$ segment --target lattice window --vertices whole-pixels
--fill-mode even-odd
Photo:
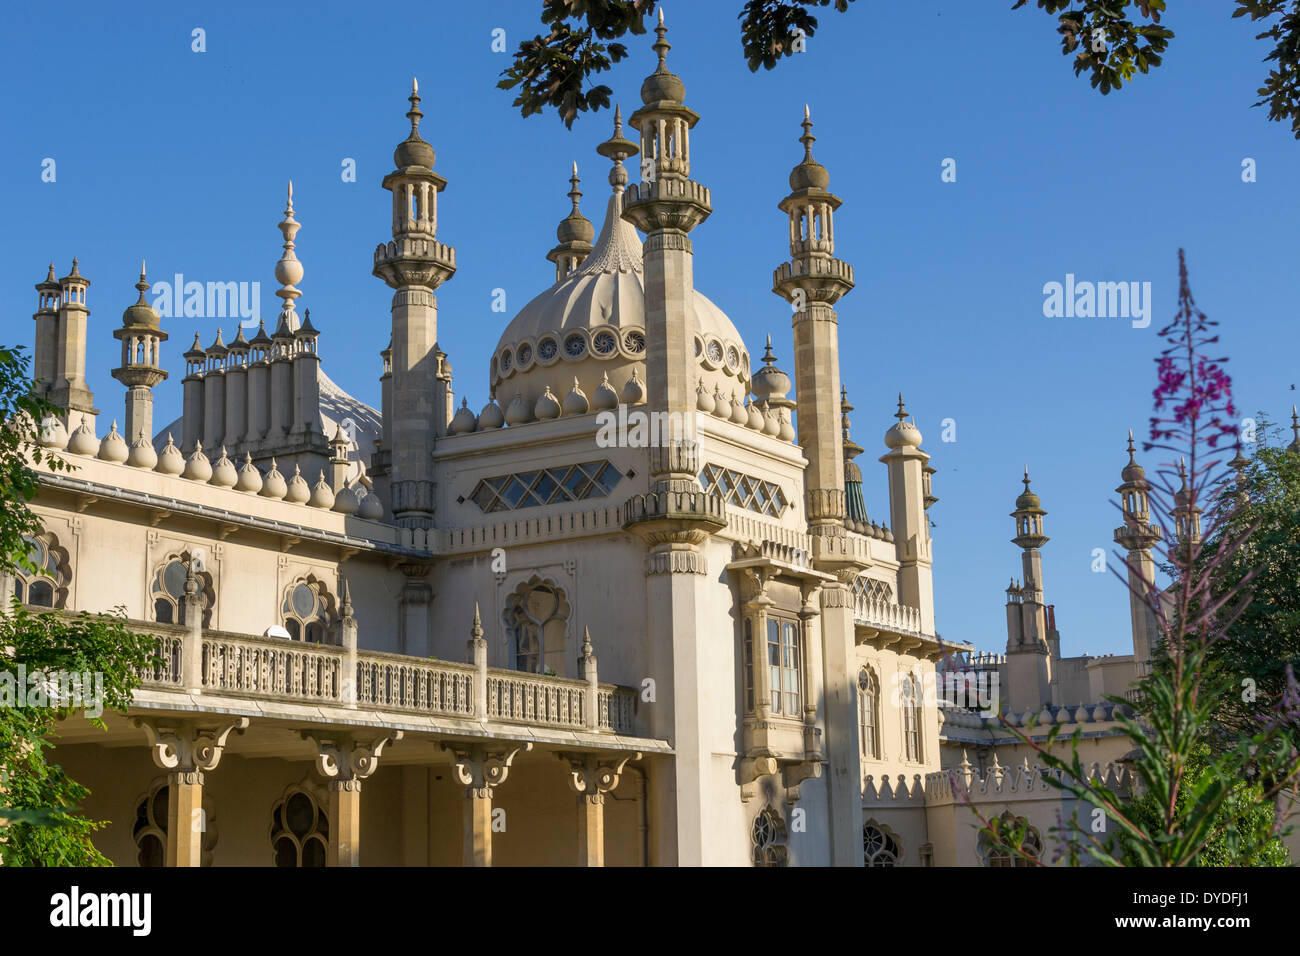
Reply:
[[[1043,848],[1041,834],[1024,818],[1013,815],[1009,810],[996,819],[996,831],[1000,842],[1011,845],[1020,834],[1020,854],[1015,853],[1006,846],[999,845],[986,831],[980,834],[980,845],[989,867],[994,868],[1031,867],[1037,864]]]
[[[891,604],[895,603],[893,588],[889,583],[863,576],[858,576],[851,582],[850,587],[856,602],[867,598]]]
[[[315,797],[300,787],[294,785],[273,809],[271,835],[274,863],[278,867],[325,867],[327,862],[327,849],[329,837],[329,820]]]
[[[879,736],[879,683],[873,671],[863,667],[858,676],[859,700],[860,749],[863,756],[872,759],[880,759]]]
[[[880,826],[873,821],[869,821],[863,829],[864,867],[897,867],[902,856],[901,844],[893,833]]]
[[[774,517],[780,517],[789,503],[778,484],[715,465],[705,464],[699,476],[700,485],[707,494],[718,493],[729,504]]]
[[[786,864],[788,857],[785,845],[787,830],[781,817],[770,805],[757,815],[751,829],[751,839],[753,850],[753,861],[756,866],[767,867],[780,867]]]
[[[50,533],[37,536],[22,536],[28,549],[26,558],[31,567],[16,567],[14,577],[14,595],[21,602],[30,606],[52,608],[61,608],[65,606],[71,576],[67,552],[58,546],[56,537]]]
[[[624,476],[610,462],[601,460],[482,479],[469,497],[486,513],[519,509],[572,501],[607,497]]]

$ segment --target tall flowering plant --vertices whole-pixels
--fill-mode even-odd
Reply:
[[[1158,357],[1153,416],[1144,449],[1168,455],[1146,487],[1152,520],[1163,532],[1155,550],[1170,583],[1162,588],[1124,557],[1121,577],[1149,607],[1160,637],[1153,666],[1130,699],[1113,697],[1119,726],[1132,746],[1125,786],[1109,786],[1089,773],[1079,757],[1080,731],[1076,730],[1065,758],[1053,752],[1060,725],[1035,742],[1033,720],[1023,729],[1001,719],[1010,734],[1035,752],[1048,783],[1074,796],[1076,811],[1056,826],[1060,853],[1076,864],[1088,859],[1104,865],[1189,866],[1213,862],[1283,862],[1286,854],[1276,839],[1287,831],[1285,810],[1279,809],[1260,836],[1260,814],[1296,785],[1300,763],[1288,729],[1300,690],[1288,671],[1289,689],[1273,718],[1208,747],[1217,700],[1238,690],[1232,676],[1207,665],[1207,655],[1249,603],[1252,570],[1225,584],[1222,573],[1227,562],[1245,549],[1255,524],[1233,521],[1240,497],[1224,492],[1229,478],[1225,460],[1238,434],[1231,379],[1224,369],[1227,359],[1209,357],[1219,342],[1214,323],[1194,303],[1183,253],[1180,249],[1178,311],[1160,334],[1167,344]],[[988,843],[1028,863],[1046,862],[1026,851],[1025,827],[983,817],[970,799]],[[954,784],[961,790],[962,776],[954,772]]]

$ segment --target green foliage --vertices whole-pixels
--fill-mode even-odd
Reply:
[[[1091,86],[1105,95],[1132,79],[1137,72],[1145,73],[1162,64],[1162,56],[1174,34],[1159,23],[1166,6],[1164,0],[1084,0],[1077,9],[1075,0],[1036,0],[1038,7],[1046,13],[1057,15],[1063,55],[1074,54],[1074,74],[1091,73]],[[1012,10],[1025,6],[1029,0],[1016,0]]]
[[[1277,64],[1257,91],[1261,98],[1254,106],[1268,105],[1270,121],[1291,121],[1291,129],[1296,139],[1300,139],[1300,0],[1237,0],[1237,8],[1233,14],[1234,18],[1249,16],[1252,22],[1278,17],[1277,21],[1255,37],[1259,39],[1270,39],[1276,44],[1264,61]]]
[[[70,702],[57,699],[29,701],[27,706],[0,706],[0,857],[5,865],[108,865],[108,861],[94,847],[90,836],[104,825],[84,818],[75,811],[89,791],[47,758],[57,720],[76,718]],[[59,612],[32,612],[5,593],[0,600],[10,602],[0,613],[0,677],[16,704],[20,664],[26,676],[42,671],[93,675],[89,685],[82,688],[83,697],[102,691],[101,708],[126,711],[140,669],[159,662],[152,638],[131,633],[123,613],[70,615]],[[58,471],[68,467],[60,458],[47,458],[35,442],[41,422],[58,410],[30,393],[27,358],[20,349],[0,349],[0,571],[37,570],[30,564],[25,536],[41,532],[40,522],[27,506],[39,488],[33,462]],[[102,716],[85,716],[102,729]]]
[[[512,65],[502,72],[498,87],[506,90],[519,89],[513,104],[525,118],[553,108],[569,129],[580,113],[609,107],[612,90],[606,85],[589,86],[591,78],[626,58],[628,48],[617,40],[629,34],[646,34],[645,17],[653,14],[656,0],[542,0],[541,22],[549,32],[521,42],[513,58]],[[742,50],[751,71],[774,68],[781,58],[793,54],[792,41],[799,31],[808,38],[814,36],[819,22],[807,9],[834,4],[836,11],[845,12],[852,0],[747,0],[740,15]]]

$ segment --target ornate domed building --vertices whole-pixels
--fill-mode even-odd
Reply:
[[[391,226],[369,265],[390,295],[391,327],[373,342],[382,400],[377,411],[353,398],[326,375],[328,324],[296,309],[305,275],[290,185],[275,272],[282,306],[273,328],[227,331],[184,352],[183,411],[168,426],[154,428],[152,387],[167,376],[162,352],[169,335],[141,292],[112,333],[121,341],[125,415],[106,429],[84,378],[88,282],[78,270],[37,284],[35,380],[65,414],[43,424],[41,443],[76,466],[71,474],[41,468],[32,573],[8,583],[24,602],[67,612],[124,609],[133,628],[156,637],[161,663],[144,674],[129,716],[106,715],[108,732],[66,725],[58,762],[92,790],[84,811],[110,823],[95,840],[115,863],[147,865],[564,864],[918,864],[966,861],[974,838],[943,795],[944,768],[970,768],[963,748],[989,728],[942,718],[932,689],[939,659],[970,648],[939,641],[933,612],[930,459],[902,403],[880,449],[890,494],[868,512],[840,374],[837,304],[854,287],[853,268],[835,256],[835,220],[843,205],[813,153],[812,121],[806,109],[785,197],[773,184],[773,245],[785,244],[771,287],[792,319],[787,347],[767,343],[758,369],[733,321],[697,287],[692,242],[712,211],[709,189],[691,176],[714,156],[668,60],[662,20],[639,108],[595,149],[611,165],[600,230],[582,214],[577,166],[549,258],[557,276],[505,326],[492,353],[458,365],[488,371],[454,402],[452,360],[439,346],[436,289],[456,276],[456,250],[446,240],[472,223],[439,220],[436,152],[420,135],[420,94],[413,84],[407,132],[381,185],[390,194]],[[1043,510],[1029,490],[1017,502],[1018,544],[1037,555]],[[1027,659],[1046,645],[1046,625],[1017,642]],[[1053,685],[1027,670],[1036,701],[1051,700]],[[190,832],[187,808],[204,810],[207,828]]]

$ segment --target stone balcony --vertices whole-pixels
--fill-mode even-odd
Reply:
[[[191,632],[185,627],[133,621],[129,625],[135,632],[155,635],[162,663],[141,675],[153,710],[165,705],[169,693],[191,697],[201,711],[203,697],[271,705],[307,705],[349,723],[387,714],[450,719],[453,723],[474,722],[509,737],[512,728],[531,727],[593,735],[634,736],[638,696],[634,689],[573,679],[394,654],[215,631],[204,632],[196,649]]]

